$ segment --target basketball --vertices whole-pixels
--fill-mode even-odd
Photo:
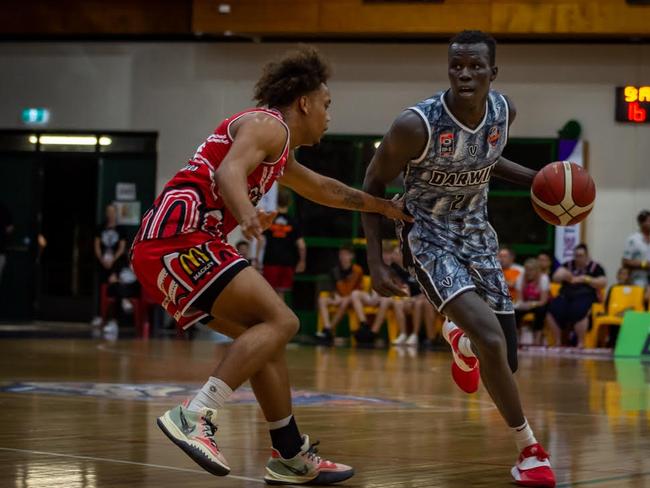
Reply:
[[[589,174],[580,165],[566,161],[560,161],[548,164],[537,173],[533,181],[531,192],[532,204],[537,214],[544,220],[552,225],[567,226],[581,222],[587,217],[593,207],[596,193],[595,184]]]

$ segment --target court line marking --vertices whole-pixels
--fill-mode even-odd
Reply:
[[[147,463],[143,463],[116,459],[74,455],[59,453],[14,448],[0,447],[0,451],[5,451],[49,456],[69,458],[92,461],[109,462],[121,464],[135,465],[184,472],[214,476],[207,472],[202,470],[198,470],[160,465]],[[261,479],[235,475],[230,474],[223,478],[230,478],[261,483],[265,482]]]

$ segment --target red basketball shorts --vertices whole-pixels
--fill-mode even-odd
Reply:
[[[263,276],[276,291],[289,291],[293,288],[294,274],[294,267],[290,266],[274,265],[264,265],[263,270]]]
[[[250,264],[234,248],[227,243],[208,234],[196,232],[168,238],[142,241],[133,246],[132,261],[134,271],[146,294],[161,305],[176,321],[179,327],[184,329],[209,316],[214,301],[235,275]]]

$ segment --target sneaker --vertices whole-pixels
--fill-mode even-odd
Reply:
[[[317,344],[331,346],[333,343],[334,337],[333,339],[332,333],[330,329],[324,328],[321,332],[317,332],[315,335],[316,340]]]
[[[354,335],[358,343],[366,345],[373,344],[376,338],[376,334],[372,331],[369,325],[362,323],[357,330]]]
[[[111,341],[117,340],[119,333],[119,328],[118,323],[114,320],[110,320],[104,327],[102,330],[103,337],[108,340]]]
[[[229,475],[230,469],[225,458],[221,452],[215,440],[215,434],[218,427],[213,423],[216,417],[217,411],[203,408],[201,412],[195,412],[187,410],[189,402],[188,401],[166,412],[157,419],[157,424],[166,436],[179,447],[191,458],[204,469],[212,474],[219,476]]]
[[[555,476],[550,464],[548,455],[540,444],[536,443],[529,446],[523,449],[515,465],[510,472],[518,485],[530,487],[554,488],[556,484]]]
[[[103,320],[101,316],[96,316],[92,319],[91,324],[91,326],[95,328],[101,327]]]
[[[404,333],[400,333],[400,335],[394,340],[393,340],[392,344],[398,346],[396,345],[401,345],[405,343],[407,339],[407,335]]]
[[[408,346],[412,346],[417,347],[418,345],[418,336],[415,334],[411,334],[408,338],[405,343]]]
[[[458,343],[460,339],[464,334],[463,331],[450,321],[446,321],[443,326],[443,335],[446,341],[450,344],[453,355],[453,362],[451,367],[452,377],[459,388],[467,393],[475,393],[478,389],[480,377],[479,362],[477,358],[463,355],[458,349]]]
[[[307,484],[326,485],[343,481],[348,479],[354,475],[354,469],[349,466],[326,460],[317,455],[317,448],[318,442],[310,444],[308,435],[303,435],[303,444],[300,452],[291,459],[284,459],[276,449],[272,449],[271,456],[267,462],[264,479],[266,483],[272,485]]]

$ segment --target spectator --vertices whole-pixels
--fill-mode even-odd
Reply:
[[[97,229],[94,241],[94,249],[95,255],[98,261],[99,283],[100,287],[107,284],[110,276],[114,273],[119,271],[116,266],[121,258],[125,255],[126,243],[125,236],[122,229],[117,225],[116,212],[116,206],[109,204],[105,210],[105,214],[106,220]],[[96,316],[93,320],[93,325],[97,326],[101,325],[104,318]]]
[[[574,251],[574,259],[565,263],[554,272],[552,281],[562,283],[558,297],[551,301],[546,318],[553,331],[557,346],[562,344],[561,337],[563,329],[573,326],[577,337],[577,347],[584,347],[584,340],[588,326],[590,309],[592,304],[598,301],[598,291],[603,290],[607,282],[604,270],[598,263],[592,261],[588,253],[588,247],[584,244],[579,244]]]
[[[278,194],[277,214],[271,225],[264,233],[260,243],[257,247],[257,263],[261,262],[260,258],[263,250],[263,275],[283,300],[286,292],[293,289],[294,273],[301,273],[305,271],[306,265],[306,245],[298,221],[288,214],[291,196],[288,190],[281,188]]]
[[[544,252],[540,252],[537,257],[538,265],[541,273],[549,277],[549,281],[551,275],[554,270],[554,261],[550,253]]]
[[[516,288],[518,300],[515,304],[515,313],[517,325],[520,325],[522,317],[529,313],[534,313],[533,328],[533,345],[542,345],[542,333],[544,326],[549,296],[550,284],[550,280],[548,275],[542,272],[538,259],[532,258],[528,258],[524,265],[524,271],[517,280]]]
[[[108,339],[113,340],[117,339],[119,330],[119,323],[123,323],[125,319],[133,313],[133,303],[129,300],[140,296],[140,286],[134,273],[132,268],[125,258],[120,258],[115,266],[115,271],[109,276],[107,294],[112,300],[111,304],[108,308],[107,317],[105,318],[107,322],[103,330],[104,336]]]
[[[515,253],[510,247],[502,246],[498,254],[498,260],[500,261],[505,279],[508,285],[511,297],[514,303],[517,299],[515,286],[518,278],[523,272],[523,267],[515,263]]]
[[[324,327],[322,331],[317,334],[317,338],[318,342],[328,345],[332,343],[334,335],[334,330],[351,304],[351,295],[353,291],[361,288],[363,276],[363,269],[358,265],[353,263],[354,253],[352,246],[344,246],[339,250],[338,257],[338,265],[331,270],[331,276],[335,285],[333,293],[329,296],[325,297],[319,297],[319,312],[323,322]],[[333,318],[330,318],[329,309],[330,306],[335,306],[336,308]]]
[[[372,346],[378,335],[387,313],[392,305],[398,314],[397,307],[401,309],[403,305],[395,299],[391,297],[382,297],[376,291],[372,290],[368,292],[361,290],[354,290],[351,295],[352,306],[360,322],[360,328],[355,332],[355,337],[360,345]],[[393,257],[393,251],[397,248],[391,243],[385,243],[382,250],[384,262],[391,264]],[[368,325],[366,315],[364,311],[364,306],[377,307],[377,311],[374,318],[372,326]],[[403,310],[399,319],[404,320]],[[404,324],[400,323],[400,328],[404,329]]]
[[[6,253],[7,243],[10,235],[13,231],[13,223],[11,215],[8,209],[0,202],[0,284],[2,283],[2,279],[4,268],[6,264]]]
[[[623,266],[627,268],[631,271],[631,284],[644,287],[648,291],[650,264],[650,210],[642,210],[637,217],[637,222],[639,226],[639,231],[632,234],[628,237],[625,246],[622,262]]]
[[[236,243],[235,247],[238,253],[244,258],[250,261],[251,261],[250,254],[250,243],[246,240],[241,240]]]
[[[604,302],[604,309],[608,311],[608,307],[611,295],[613,289],[620,286],[624,287],[632,285],[631,278],[631,273],[629,269],[630,268],[622,267],[618,269],[616,277],[617,282],[608,288]],[[621,327],[607,327],[607,331],[608,333],[606,347],[614,348],[616,344],[616,341]],[[626,309],[620,313],[621,316],[628,310]],[[598,341],[600,344],[600,337]]]
[[[408,287],[409,297],[404,299],[398,298],[394,298],[394,306],[397,323],[400,325],[400,334],[393,342],[394,345],[400,345],[417,346],[419,342],[419,337],[423,320],[426,325],[427,346],[431,346],[435,337],[435,326],[436,312],[434,308],[423,293],[419,284],[407,270],[403,266],[403,256],[399,247],[394,247],[392,256],[391,268],[396,272],[404,284]],[[411,316],[412,326],[412,332],[408,335],[407,316]]]

